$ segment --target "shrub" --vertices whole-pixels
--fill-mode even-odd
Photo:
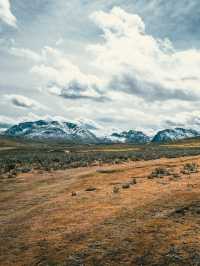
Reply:
[[[155,168],[152,172],[149,177],[149,179],[157,178],[161,178],[165,176],[171,175],[171,174],[168,169],[163,167],[158,167],[160,168]]]
[[[120,190],[119,187],[115,186],[113,188],[113,193],[119,193]]]
[[[183,168],[183,169],[182,173],[187,174],[193,173],[197,173],[198,171],[198,165],[195,163],[186,163]]]

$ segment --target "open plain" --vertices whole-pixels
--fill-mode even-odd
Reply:
[[[88,166],[57,170],[46,171],[39,169],[33,169],[24,173],[20,173],[15,176],[2,175],[0,182],[0,265],[6,266],[21,265],[67,265],[71,266],[86,265],[192,265],[200,265],[200,174],[198,170],[200,163],[200,155],[173,158],[162,158],[154,160],[129,160],[116,163],[100,163],[96,162]]]

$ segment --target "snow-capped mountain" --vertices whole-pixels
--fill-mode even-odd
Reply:
[[[200,136],[200,132],[196,131],[196,130],[180,128],[176,128],[174,129],[168,129],[160,131],[156,134],[152,140],[152,142],[163,142],[179,140],[183,139],[192,138]]]
[[[112,142],[117,143],[129,143],[142,144],[146,143],[150,141],[150,137],[149,137],[142,132],[141,131],[129,130],[130,131],[126,131],[119,133],[113,133],[109,138]]]
[[[84,124],[83,125],[69,122],[49,121],[41,120],[33,122],[28,122],[20,123],[9,128],[4,133],[0,132],[1,136],[2,135],[13,137],[20,137],[30,139],[47,139],[63,140],[75,143],[86,143],[90,144],[97,143],[121,143],[144,144],[152,141],[156,143],[163,142],[172,141],[190,138],[198,137],[200,136],[200,132],[190,129],[179,128],[171,129],[167,129],[160,131],[152,138],[151,138],[140,131],[131,130],[118,133],[114,132],[109,135],[105,136],[101,136],[95,131],[91,128]]]
[[[40,120],[38,121],[32,122],[28,122],[20,123],[17,125],[12,126],[11,128],[5,131],[5,135],[7,136],[18,137],[23,137],[31,139],[61,139],[74,142],[89,143],[96,143],[98,140],[96,136],[88,130],[73,123],[68,122],[48,121]]]

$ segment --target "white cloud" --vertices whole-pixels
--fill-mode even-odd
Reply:
[[[49,100],[50,114],[62,116],[68,115],[66,120],[83,117],[101,124],[104,130],[108,128],[135,129],[150,132],[166,127],[177,125],[193,126],[199,123],[197,118],[199,114],[195,111],[199,108],[200,97],[199,80],[200,51],[194,49],[178,51],[168,39],[158,39],[146,33],[144,23],[140,17],[126,12],[120,8],[114,8],[109,12],[98,11],[92,14],[91,18],[103,32],[102,40],[97,43],[87,47],[88,61],[77,65],[73,62],[79,62],[83,59],[78,59],[73,55],[69,57],[65,52],[59,50],[65,46],[57,44],[57,48],[44,47],[39,53],[28,49],[12,47],[10,51],[12,55],[31,60],[31,73],[36,79],[36,86],[41,88],[40,92],[46,104]],[[88,102],[95,99],[95,103]],[[39,116],[40,112],[34,112]],[[69,100],[66,104],[65,98]]]
[[[16,27],[16,21],[17,23],[16,17],[12,14],[10,5],[10,1],[8,0],[0,0],[0,20],[1,20],[5,23],[13,27]]]
[[[148,93],[152,95],[151,99],[156,96],[158,100],[166,100],[174,98],[176,100],[180,96],[182,100],[200,99],[199,84],[199,79],[200,51],[194,49],[182,51],[176,51],[171,42],[167,39],[163,40],[157,39],[145,33],[145,27],[144,23],[138,15],[129,14],[117,6],[107,13],[101,11],[93,13],[91,17],[98,26],[103,32],[103,42],[89,47],[89,50],[93,52],[95,60],[94,63],[97,68],[106,75],[108,79],[112,80],[117,78],[117,82],[111,82],[111,85],[117,87],[119,83],[120,90],[137,95],[144,98]],[[123,84],[125,78],[127,82],[127,78],[132,82]]]
[[[91,98],[98,99],[100,97],[98,89],[102,83],[97,77],[93,75],[85,74],[79,69],[79,67],[70,62],[66,55],[57,49],[50,47],[44,47],[39,54],[29,49],[12,47],[9,49],[9,53],[17,57],[23,58],[32,61],[35,65],[31,69],[31,73],[35,75],[39,82],[41,87],[42,86],[47,89],[50,93],[61,96],[65,98],[71,98],[75,99],[84,98],[93,99]]]
[[[29,49],[19,48],[15,47],[11,47],[9,50],[9,53],[12,55],[26,59],[33,60],[31,61],[39,62],[41,60],[41,56],[35,52]]]
[[[42,51],[40,56],[41,60],[40,64],[35,65],[31,70],[31,73],[35,74],[43,84],[43,86],[48,88],[51,93],[56,94],[65,98],[78,99],[82,98],[95,99],[101,99],[100,89],[103,82],[95,76],[88,74],[84,74],[79,68],[79,67],[73,64],[68,60],[67,56],[60,51],[51,47],[45,47]]]
[[[56,42],[56,44],[55,42],[56,46],[59,46],[63,44],[64,43],[64,39],[63,38],[59,38]]]

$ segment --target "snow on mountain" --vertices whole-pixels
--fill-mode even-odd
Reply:
[[[150,138],[142,132],[141,131],[129,130],[130,131],[125,131],[121,133],[114,133],[110,136],[110,140],[113,142],[118,143],[131,143],[142,144],[146,143],[150,141]]]
[[[69,141],[81,142],[88,143],[96,143],[98,140],[96,136],[91,132],[85,128],[83,128],[74,123],[66,122],[50,121],[38,120],[40,121],[19,123],[18,125],[13,126],[5,132],[6,137],[7,136],[18,137],[23,137],[33,139],[61,139]]]
[[[174,129],[167,129],[160,131],[156,134],[152,140],[152,142],[163,142],[179,140],[183,139],[192,138],[200,136],[200,132],[196,131],[196,130],[180,128],[176,128]]]
[[[102,129],[90,123],[77,123],[65,122],[53,121],[39,120],[37,121],[20,123],[9,128],[4,133],[0,132],[0,134],[4,134],[6,136],[17,137],[21,137],[31,139],[47,139],[64,140],[77,143],[121,143],[144,144],[150,142],[163,142],[172,141],[190,138],[196,137],[200,136],[200,132],[190,129],[179,128],[171,129],[167,129],[160,131],[152,138],[151,138],[140,131],[131,130],[118,133],[116,131],[104,136],[97,131]]]

